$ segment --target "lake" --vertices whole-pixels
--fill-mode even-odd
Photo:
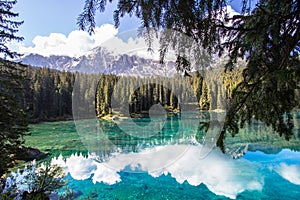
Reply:
[[[114,121],[96,120],[81,120],[58,122],[50,122],[30,125],[32,135],[25,138],[27,145],[36,147],[51,154],[49,158],[52,164],[57,164],[63,167],[66,174],[67,185],[64,189],[69,188],[73,190],[77,199],[298,199],[300,195],[300,133],[299,129],[300,119],[300,112],[294,112],[295,123],[294,133],[288,142],[260,122],[254,122],[241,130],[237,136],[233,138],[228,135],[225,141],[226,150],[224,154],[214,145],[221,127],[223,114],[210,112],[194,113],[189,112],[180,115],[152,116],[152,118],[136,119],[118,119]],[[211,123],[207,132],[201,130],[202,122],[210,122],[219,122]]]

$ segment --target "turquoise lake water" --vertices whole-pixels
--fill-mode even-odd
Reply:
[[[241,131],[236,138],[226,137],[226,153],[222,153],[218,148],[212,145],[216,139],[220,124],[210,127],[209,131],[205,133],[199,129],[199,122],[204,118],[187,115],[185,116],[157,117],[150,120],[140,119],[134,119],[135,126],[128,132],[132,126],[132,122],[128,118],[113,122],[86,120],[63,122],[44,123],[31,126],[33,135],[27,138],[27,144],[37,146],[41,149],[52,154],[52,164],[58,164],[64,168],[68,182],[66,188],[73,190],[76,199],[228,199],[300,199],[300,151],[299,126],[295,127],[294,134],[289,142],[285,140],[260,123],[255,123]],[[210,114],[210,120],[214,118],[218,119],[220,114]],[[299,123],[299,113],[296,113],[296,123]],[[48,137],[47,142],[42,142],[41,138]]]
[[[133,172],[123,171],[110,171],[109,166],[106,170],[101,166],[93,165],[88,159],[74,156],[75,162],[68,163],[79,168],[68,169],[70,170],[66,178],[69,182],[68,187],[73,189],[75,194],[79,195],[76,199],[179,199],[248,199],[299,199],[300,191],[300,153],[284,149],[278,155],[271,155],[260,152],[248,152],[243,159],[237,160],[220,165],[220,161],[216,161],[216,164],[211,163],[212,166],[205,166],[204,171],[199,171],[193,166],[193,162],[189,163],[185,161],[185,166],[181,166],[175,169],[170,168],[159,175],[155,174],[150,174],[146,171]],[[209,167],[216,168],[210,171]],[[226,170],[222,171],[224,166]]]

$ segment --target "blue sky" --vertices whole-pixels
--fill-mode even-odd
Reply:
[[[78,30],[78,26],[76,24],[78,15],[80,14],[83,9],[84,4],[85,0],[18,0],[18,1],[14,8],[15,12],[19,13],[19,19],[24,21],[24,23],[19,29],[19,35],[24,37],[26,39],[24,41],[25,45],[32,45],[32,41],[36,35],[47,36],[51,33],[62,33],[67,35],[74,30]],[[105,13],[98,14],[96,18],[97,26],[108,23],[110,24],[114,24],[113,19],[113,12],[116,7],[116,3],[108,3]],[[131,18],[127,16],[121,22],[119,29],[120,32],[137,28],[139,25],[139,20],[135,18]]]
[[[87,33],[75,31],[79,29],[76,23],[78,15],[82,12],[85,0],[19,0],[13,9],[13,11],[19,13],[19,20],[24,21],[24,24],[20,26],[18,35],[25,38],[22,43],[12,44],[14,50],[24,54],[29,53],[38,53],[43,52],[43,55],[51,55],[59,49],[59,54],[62,55],[79,56],[79,54],[87,51],[88,49],[93,48],[107,38],[116,37],[125,32],[129,30],[133,30],[138,28],[140,24],[140,20],[134,17],[127,16],[121,19],[120,27],[117,30],[113,28],[113,12],[116,7],[116,3],[108,3],[104,13],[98,13],[96,17],[96,24],[99,28],[97,34],[93,36],[89,36]],[[233,9],[240,12],[241,0],[228,1]],[[127,40],[129,37],[123,34],[120,35]],[[79,40],[81,44],[73,45]],[[253,0],[253,4],[257,1]],[[110,26],[104,25],[106,24],[110,24]],[[62,46],[64,43],[67,45]],[[84,46],[83,43],[87,43]]]

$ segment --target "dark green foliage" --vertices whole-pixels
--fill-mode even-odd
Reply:
[[[22,76],[23,71],[22,67],[18,64],[3,60],[0,57],[0,102],[1,100],[0,109],[1,110],[0,117],[0,158],[1,162],[0,167],[0,178],[7,171],[9,167],[13,166],[17,147],[23,143],[23,136],[26,135],[27,129],[27,123],[26,116],[19,101],[22,99],[22,86],[25,81],[23,74]],[[4,1],[0,0],[0,55],[6,57],[14,58],[20,54],[12,51],[8,48],[7,43],[13,41],[20,41],[24,39],[15,35],[18,31],[18,27],[24,22],[16,22],[11,19],[18,16],[18,14],[11,11],[12,7],[16,4],[16,0],[8,0]]]
[[[51,193],[56,191],[64,186],[66,182],[62,179],[65,175],[62,168],[56,165],[51,165],[48,163],[37,168],[35,165],[30,165],[24,168],[23,172],[18,171],[17,173],[11,173],[10,178],[11,183],[10,187],[6,188],[3,194],[0,194],[0,198],[16,199],[29,200],[48,200]]]
[[[23,90],[22,86],[26,79],[22,76],[23,70],[19,64],[3,60],[0,60],[0,101],[1,99],[0,108],[1,112],[0,113],[0,158],[1,162],[0,169],[0,177],[6,172],[9,167],[13,166],[18,146],[24,143],[23,136],[27,135],[27,119],[23,109],[20,104],[20,101],[23,97]]]
[[[75,108],[80,111],[81,116],[88,118],[96,116],[84,115],[85,111],[88,115],[96,111],[96,115],[100,118],[110,114],[123,114],[129,111],[131,117],[149,117],[149,107],[155,104],[161,104],[168,112],[178,112],[181,108],[181,100],[189,99],[191,94],[194,98],[196,107],[203,110],[226,109],[230,101],[234,101],[230,96],[238,90],[234,90],[236,86],[240,87],[243,83],[243,79],[242,75],[243,67],[226,72],[220,69],[206,72],[204,79],[200,73],[191,73],[191,76],[184,77],[185,83],[183,85],[178,81],[181,76],[177,75],[171,78],[163,77],[149,78],[125,77],[121,77],[113,75],[93,74],[86,74],[76,73],[78,85],[82,95],[78,96],[79,106]],[[26,88],[26,92],[22,95],[21,102],[23,107],[29,115],[31,120],[36,122],[54,120],[60,120],[72,117],[72,106],[71,101],[75,74],[51,70],[44,68],[32,68],[28,67],[23,73],[27,76],[30,81],[24,81],[22,85]],[[264,114],[260,107],[260,103],[255,102],[254,107]],[[81,108],[80,105],[89,105],[89,107]],[[90,85],[98,85],[97,90]],[[186,92],[187,89],[191,89],[192,94]],[[271,98],[273,93],[267,95]],[[156,83],[150,82],[156,79]],[[114,110],[111,105],[114,102]],[[177,94],[173,93],[177,90]],[[272,101],[276,102],[276,98]],[[87,87],[84,86],[89,83]],[[134,88],[138,85],[140,87]]]
[[[64,173],[62,168],[58,166],[47,164],[46,166],[38,168],[38,174],[34,189],[33,190],[31,195],[33,196],[38,195],[44,194],[47,192],[52,192],[57,190],[65,185],[65,181],[62,178],[64,177]]]
[[[230,95],[235,87],[242,79],[241,69],[235,69],[225,74],[222,70],[215,70],[210,73],[207,73],[205,79],[198,73],[194,73],[187,77],[181,80],[181,75],[176,75],[173,77],[158,77],[154,78],[148,77],[143,78],[133,77],[121,77],[113,75],[101,75],[98,84],[96,96],[96,112],[98,117],[102,117],[106,115],[115,113],[124,114],[129,111],[131,117],[149,117],[149,108],[155,104],[159,104],[164,107],[166,111],[172,112],[176,112],[180,111],[180,100],[194,99],[194,103],[199,109],[203,110],[226,109],[227,106],[230,100]],[[112,100],[114,103],[114,110],[112,110]],[[191,93],[185,92],[191,88]],[[91,78],[91,76],[86,76],[86,78]],[[156,83],[152,83],[154,79]]]
[[[220,36],[218,30],[218,15],[225,13],[221,8],[226,5],[226,0],[220,0],[197,1],[191,0],[160,0],[138,1],[127,1],[119,0],[117,6],[117,8],[114,12],[115,26],[118,27],[120,23],[120,18],[125,16],[127,14],[131,16],[134,15],[141,19],[141,25],[140,30],[144,29],[144,33],[148,33],[149,27],[155,30],[170,29],[175,30],[183,33],[195,39],[204,46],[208,47],[214,43],[218,44],[220,41]],[[102,13],[105,9],[107,0],[86,0],[84,9],[78,18],[78,24],[81,29],[88,27],[88,30],[92,32],[94,30],[95,24],[94,20],[97,8]],[[170,36],[175,38],[175,35]],[[148,44],[151,44],[150,39]]]
[[[247,63],[243,73],[243,80],[229,97],[232,101],[228,108],[224,129],[217,145],[224,149],[223,141],[228,130],[233,135],[238,133],[239,128],[243,127],[245,123],[249,123],[254,119],[260,120],[271,127],[281,135],[289,139],[293,125],[290,113],[292,109],[299,105],[299,92],[300,66],[299,62],[300,42],[300,8],[299,1],[291,0],[259,0],[254,9],[250,10],[249,0],[243,0],[241,5],[243,14],[230,17],[225,9],[220,9],[226,6],[228,1],[221,1],[209,0],[205,1],[183,0],[171,0],[127,1],[119,0],[114,15],[115,25],[119,26],[120,18],[127,14],[136,16],[141,19],[141,28],[140,33],[145,36],[150,48],[154,35],[150,30],[161,31],[161,61],[169,48],[174,50],[178,56],[177,63],[179,63],[178,70],[190,69],[191,64],[184,59],[192,54],[197,58],[202,58],[205,52],[225,54],[229,57],[227,64],[223,63],[225,68],[231,70],[237,63],[239,58],[246,59]],[[87,25],[90,31],[93,31],[95,12],[98,7],[102,13],[106,4],[107,0],[86,0],[86,5],[83,12],[90,15],[80,15],[79,20],[80,27],[84,29]],[[182,33],[194,40],[188,41],[177,33]],[[204,94],[210,92],[211,88],[202,88]],[[196,63],[196,67],[208,67],[204,63],[200,65]],[[213,106],[201,102],[204,108]],[[198,46],[203,47],[205,51],[199,50]],[[224,104],[219,101],[218,105]]]
[[[0,176],[2,176],[8,169],[14,165],[17,159],[20,159],[20,147],[24,142],[23,136],[28,135],[28,129],[27,125],[28,121],[35,122],[54,120],[60,120],[72,117],[72,93],[74,81],[74,74],[66,72],[53,71],[45,68],[31,68],[31,67],[7,61],[1,60],[0,63],[0,97],[1,101],[0,108],[0,158],[1,162],[0,169]]]
[[[262,121],[288,140],[292,134],[293,120],[290,113],[295,107],[299,105],[299,96],[297,96],[297,88],[299,91],[300,75],[300,62],[299,58],[300,42],[300,10],[299,1],[279,1],[271,0],[269,1],[260,1],[259,5],[252,12],[251,16],[239,16],[235,17],[234,29],[231,29],[227,35],[232,38],[225,44],[229,50],[231,59],[229,63],[234,63],[238,57],[247,56],[247,64],[243,74],[244,81],[237,86],[233,94],[233,101],[226,118],[225,128],[219,141],[219,146],[223,146],[221,142],[225,136],[226,129],[233,135],[237,134],[239,126],[242,127],[253,119]]]
[[[178,98],[184,98],[183,93],[181,97],[177,97],[171,92],[176,90],[179,84],[176,83],[177,77],[172,78],[162,77],[154,79],[160,83],[152,83],[153,78],[122,77],[118,77],[114,75],[103,75],[99,80],[97,91],[96,100],[96,112],[98,117],[102,117],[108,114],[112,114],[111,102],[113,101],[115,110],[114,111],[123,114],[127,113],[129,109],[130,116],[135,118],[135,115],[145,117],[149,116],[149,108],[155,104],[159,104],[167,110],[173,111],[171,110],[179,109]],[[135,86],[139,86],[136,89]],[[138,83],[137,85],[134,83]]]
[[[18,31],[18,27],[24,22],[17,22],[10,19],[18,16],[18,14],[11,11],[12,7],[16,4],[17,0],[1,0],[0,3],[0,50],[0,54],[4,55],[4,57],[9,56],[10,58],[14,58],[20,55],[16,52],[11,51],[7,46],[7,43],[13,41],[13,40],[18,41],[22,41],[24,37],[20,37],[15,35]]]
[[[96,100],[95,104],[96,106],[96,110],[97,116],[101,117],[105,115],[110,114],[112,113],[111,106],[111,101],[113,97],[112,95],[113,93],[113,89],[117,82],[118,79],[119,78],[114,75],[101,75],[99,80],[96,95]]]
[[[45,121],[61,119],[71,118],[72,114],[72,94],[74,81],[75,77],[74,74],[67,72],[62,72],[51,70],[47,68],[30,68],[31,80],[30,85],[32,93],[28,95],[30,100],[26,100],[31,104],[28,109],[28,112],[30,116],[30,119],[38,121]]]
[[[27,114],[30,121],[31,122],[49,121],[66,119],[72,117],[72,94],[75,75],[69,72],[61,72],[53,70],[46,68],[35,68],[28,66],[23,65],[24,71],[23,75],[27,77],[28,80],[21,85],[25,88],[21,99],[21,105],[24,110]]]

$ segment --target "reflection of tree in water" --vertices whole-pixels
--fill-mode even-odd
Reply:
[[[117,123],[110,121],[99,120],[100,125],[102,129],[107,135],[110,142],[118,148],[121,148],[123,152],[137,152],[145,148],[150,147],[169,144],[174,144],[178,143],[182,136],[183,135],[177,134],[179,126],[178,120],[179,116],[173,115],[175,116],[167,116],[167,119],[163,129],[156,134],[150,137],[145,138],[141,138],[133,136],[124,132],[124,131],[120,129]],[[140,119],[135,119],[136,124],[146,124],[144,123],[152,120],[149,118],[144,118]]]
[[[263,149],[268,146],[271,148],[287,148],[298,151],[300,150],[300,112],[298,111],[293,111],[292,113],[294,121],[294,126],[291,137],[288,141],[283,137],[279,136],[272,128],[267,126],[263,123],[259,121],[254,120],[251,124],[246,124],[244,128],[239,130],[239,134],[234,137],[226,137],[225,142],[226,152],[229,152],[239,147],[244,145],[251,144],[251,149],[252,151],[256,149],[258,150]],[[259,147],[255,148],[255,145],[260,145]]]
[[[206,112],[200,112],[200,120],[197,121],[199,124],[197,132],[189,132],[189,123],[193,123],[188,119],[182,120],[180,115],[168,116],[165,124],[162,130],[153,136],[146,138],[141,138],[129,135],[120,129],[117,123],[110,121],[100,120],[99,123],[105,133],[106,133],[109,140],[115,147],[109,151],[102,150],[97,152],[98,156],[104,158],[108,156],[108,158],[112,152],[120,151],[125,153],[134,152],[138,152],[146,148],[150,148],[158,146],[177,144],[203,145],[205,143],[210,141],[204,141],[212,138],[209,137],[218,137],[218,133],[219,129],[214,130],[215,127],[219,127],[221,125],[220,120],[220,113]],[[230,154],[234,154],[234,152],[239,152],[244,151],[240,156],[244,155],[247,150],[255,151],[256,150],[261,150],[269,152],[273,152],[273,148],[288,148],[296,150],[300,150],[299,146],[300,142],[299,131],[299,127],[297,123],[295,123],[294,134],[290,140],[291,141],[287,141],[282,137],[278,136],[271,128],[260,122],[255,121],[251,124],[247,124],[244,128],[240,130],[239,134],[233,138],[228,136],[225,141],[226,147],[226,153]],[[149,118],[143,118],[141,119],[136,119],[136,123],[143,123],[148,120],[152,120]],[[294,112],[295,118],[300,119],[300,112]],[[207,129],[214,132],[207,136]],[[179,126],[184,126],[183,131],[179,131]]]

